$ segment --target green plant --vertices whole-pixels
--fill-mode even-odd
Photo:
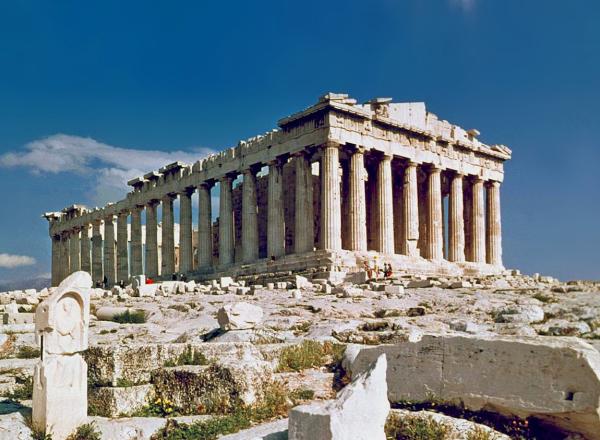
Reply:
[[[466,436],[466,440],[495,440],[499,437],[491,431],[483,429],[481,426],[477,426],[468,432]]]
[[[125,388],[134,386],[137,385],[133,382],[127,379],[122,378],[118,378],[116,384],[117,387],[121,387]]]
[[[14,390],[6,396],[8,398],[12,400],[28,400],[32,398],[33,390],[33,379],[29,376],[23,383],[14,388]]]
[[[279,357],[279,363],[277,369],[278,372],[292,371],[301,371],[305,369],[314,368],[324,366],[330,362],[335,363],[339,362],[343,353],[344,346],[327,342],[321,344],[320,342],[309,340],[304,340],[301,344],[287,347],[282,350]]]
[[[17,358],[26,359],[31,359],[40,357],[41,353],[39,349],[35,347],[25,346],[21,346],[23,347],[19,347],[19,350],[16,355]]]
[[[140,410],[134,413],[132,416],[143,417],[170,417],[179,415],[178,408],[168,399],[159,397]]]
[[[49,434],[45,434],[45,432],[34,427],[32,418],[31,414],[27,414],[25,417],[25,423],[27,427],[31,430],[31,436],[32,440],[52,440],[52,436]]]
[[[141,324],[146,322],[145,312],[141,310],[135,311],[126,310],[126,311],[120,314],[113,316],[111,320],[118,323],[123,324]]]
[[[388,418],[385,428],[387,438],[391,440],[449,440],[454,431],[451,426],[445,423],[436,421],[431,417],[419,417],[411,415],[404,416],[393,413]]]
[[[190,346],[187,346],[184,350],[176,359],[167,361],[165,364],[165,367],[171,367],[185,365],[208,365],[209,361],[208,360],[203,353],[195,350]]]
[[[101,433],[97,430],[96,426],[93,422],[91,423],[83,424],[77,428],[75,432],[68,436],[66,440],[101,440]]]
[[[290,398],[294,401],[299,401],[310,400],[314,398],[315,393],[313,390],[309,389],[305,389],[301,388],[302,389],[297,389],[291,392],[290,394]]]

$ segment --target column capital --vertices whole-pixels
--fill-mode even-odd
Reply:
[[[436,164],[430,164],[429,169],[430,174],[440,174],[443,169],[440,165]]]
[[[270,166],[283,166],[287,160],[287,157],[283,156],[279,156],[267,162],[267,165]]]
[[[244,175],[248,175],[250,174],[255,175],[260,171],[261,167],[261,165],[259,164],[255,164],[249,166],[244,169],[243,168],[242,174]]]
[[[179,191],[178,194],[181,195],[191,196],[195,191],[195,187],[191,186],[190,187],[186,187]]]
[[[201,188],[208,190],[210,190],[215,184],[215,180],[213,179],[208,179],[199,184],[198,187]]]
[[[321,145],[320,146],[321,149],[335,148],[337,149],[341,148],[342,144],[339,143],[334,141],[329,140]]]
[[[477,183],[484,182],[484,180],[481,176],[475,175],[476,176],[472,176],[472,179],[473,183]]]
[[[114,221],[115,217],[115,215],[114,214],[104,215],[104,220],[105,222],[110,221]]]
[[[405,163],[405,167],[408,168],[416,168],[420,163],[416,161],[414,161],[410,159],[408,159]]]
[[[485,184],[490,187],[498,188],[501,186],[501,182],[494,180],[487,180],[489,181],[485,181]]]
[[[146,202],[146,206],[154,207],[158,205],[160,202],[160,200],[155,199],[151,199]]]

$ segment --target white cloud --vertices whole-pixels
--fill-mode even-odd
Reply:
[[[22,266],[32,265],[36,263],[36,261],[34,258],[27,256],[6,254],[4,253],[0,253],[0,268],[14,268]]]
[[[191,163],[214,151],[204,148],[199,148],[194,151],[176,151],[144,150],[116,147],[102,143],[90,138],[61,134],[57,134],[25,144],[22,151],[10,152],[0,156],[0,166],[11,167],[21,166],[29,168],[32,173],[60,173],[69,172],[91,177],[91,190],[90,201],[99,205],[122,199],[130,188],[125,184],[128,180],[176,161]]]

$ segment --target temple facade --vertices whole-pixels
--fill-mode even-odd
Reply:
[[[395,272],[449,275],[497,274],[503,271],[500,188],[504,176],[503,163],[511,157],[511,150],[504,145],[486,145],[478,140],[479,131],[460,128],[426,111],[425,103],[393,103],[389,98],[378,98],[361,105],[344,94],[328,93],[313,106],[278,121],[279,128],[191,164],[176,162],[127,182],[133,188],[124,199],[93,210],[77,204],[58,212],[46,213],[52,245],[52,285],[56,285],[75,270],[89,271],[95,281],[106,280],[109,285],[142,274],[157,279],[171,279],[174,274],[186,274],[188,279],[205,279],[225,275],[243,275],[289,271],[354,271],[375,265],[391,264]],[[212,209],[212,197],[218,197],[218,207]],[[197,197],[198,207],[193,207],[192,198]]]

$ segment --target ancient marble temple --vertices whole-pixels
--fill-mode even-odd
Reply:
[[[278,121],[279,128],[191,164],[173,163],[127,182],[133,188],[124,199],[92,210],[76,204],[59,212],[46,213],[52,245],[52,285],[79,269],[91,273],[94,281],[106,280],[111,284],[141,273],[153,278],[171,279],[174,274],[186,274],[188,278],[205,279],[225,274],[240,275],[313,269],[321,271],[356,271],[368,265],[390,263],[395,272],[434,274],[483,274],[503,272],[501,238],[500,187],[503,180],[503,162],[511,157],[511,150],[503,145],[486,145],[478,140],[479,131],[460,128],[427,111],[424,103],[393,103],[389,98],[378,98],[361,105],[344,94],[328,93],[313,106]],[[212,197],[218,197],[218,211],[213,216]],[[191,206],[197,196],[198,208]],[[173,209],[177,198],[179,209]]]

